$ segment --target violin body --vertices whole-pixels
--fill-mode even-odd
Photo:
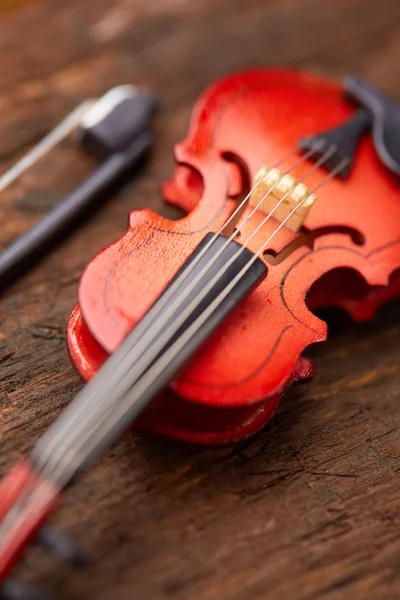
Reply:
[[[70,318],[67,335],[70,354],[83,378],[89,380],[55,422],[40,436],[27,459],[17,464],[0,483],[0,582],[6,578],[32,538],[71,564],[79,564],[79,555],[69,541],[42,526],[59,501],[62,491],[104,454],[131,423],[181,439],[204,443],[236,441],[256,432],[270,420],[288,386],[309,379],[313,366],[302,354],[309,345],[326,340],[328,327],[314,312],[325,306],[338,306],[360,321],[371,318],[379,305],[400,294],[400,200],[398,190],[400,170],[400,106],[364,82],[352,77],[344,86],[352,101],[344,97],[341,86],[308,73],[263,69],[235,74],[210,86],[196,103],[187,138],[175,148],[178,168],[163,190],[165,199],[185,210],[186,217],[172,222],[148,210],[131,212],[127,234],[96,256],[85,270],[79,288],[79,302]]]
[[[334,178],[319,188],[316,201],[299,233],[282,227],[261,257],[267,266],[267,276],[232,312],[170,383],[169,387],[144,412],[136,424],[185,440],[208,443],[232,441],[253,434],[270,419],[289,385],[312,377],[312,363],[301,355],[309,345],[327,340],[327,325],[312,312],[326,306],[339,306],[359,321],[372,318],[378,305],[400,294],[400,203],[398,177],[381,164],[370,137],[366,135],[360,141],[350,175],[346,179]],[[184,218],[172,222],[147,209],[131,212],[127,234],[96,256],[85,270],[79,288],[79,302],[70,319],[67,338],[71,356],[83,378],[89,380],[147,312],[208,231],[218,232],[249,190],[262,163],[271,166],[290,154],[300,139],[341,125],[355,113],[356,107],[344,99],[340,85],[316,75],[284,70],[261,69],[235,74],[213,84],[202,95],[195,106],[187,138],[175,147],[177,165],[174,177],[163,186],[164,199],[187,212]],[[273,217],[261,225],[265,215],[259,209],[246,221],[252,209],[247,205],[235,225],[240,230],[239,243],[260,227],[247,246],[255,253],[278,227]],[[313,170],[306,181],[309,189],[320,185],[326,174],[322,168]],[[290,171],[297,180],[309,171],[311,163],[305,159]],[[289,158],[281,169],[291,168]]]

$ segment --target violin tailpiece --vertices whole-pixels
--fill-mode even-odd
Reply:
[[[313,152],[309,158],[315,162],[321,158],[328,148],[334,149],[333,153],[324,163],[324,167],[330,171],[334,170],[342,161],[347,161],[347,165],[337,174],[342,178],[347,178],[353,165],[355,152],[362,136],[367,132],[371,125],[371,117],[369,111],[365,109],[360,109],[355,116],[341,126],[326,131],[319,134],[301,139],[298,144],[300,151],[305,152]]]

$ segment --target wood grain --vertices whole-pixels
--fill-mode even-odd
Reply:
[[[331,317],[332,338],[325,346],[312,351],[316,375],[312,384],[291,390],[272,424],[257,437],[235,447],[197,448],[142,434],[127,434],[108,456],[68,493],[54,521],[60,530],[68,532],[92,560],[86,571],[72,573],[39,548],[30,549],[18,571],[27,581],[52,588],[57,598],[213,600],[348,598],[393,600],[400,597],[400,477],[400,375],[399,302],[381,311],[374,323],[356,327],[344,318]],[[157,144],[144,175],[105,206],[66,243],[0,298],[0,472],[22,455],[82,385],[67,356],[64,333],[82,269],[99,249],[124,233],[128,211],[147,205],[169,216],[177,214],[163,205],[158,187],[173,171],[172,145],[185,135],[193,101],[205,85],[225,73],[250,66],[279,64],[312,69],[338,78],[350,73],[359,74],[400,98],[400,3],[396,0],[268,0],[201,0],[117,1],[95,0],[45,0],[7,14],[0,19],[0,140],[0,169],[6,169],[80,100],[123,82],[146,84],[158,94],[163,105],[156,123]],[[3,195],[0,202],[1,244],[5,246],[90,171],[90,161],[82,157],[71,139]]]

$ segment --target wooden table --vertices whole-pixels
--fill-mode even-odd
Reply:
[[[74,573],[39,548],[30,549],[18,571],[25,580],[54,589],[57,598],[214,600],[346,598],[379,600],[400,598],[400,351],[399,302],[381,311],[374,323],[356,327],[345,319],[333,319],[331,341],[313,352],[316,377],[311,384],[291,390],[271,425],[258,436],[235,447],[197,448],[147,435],[128,435],[68,494],[54,521],[59,530],[68,532],[92,560],[86,571]],[[313,69],[338,78],[354,72],[400,98],[400,4],[398,0],[246,0],[159,0],[155,3],[138,0],[2,1],[0,24],[0,165],[3,171],[81,100],[124,82],[142,83],[157,92],[163,105],[156,126],[157,141],[151,162],[141,179],[101,209],[96,216],[29,275],[2,295],[0,302],[0,364],[1,472],[22,455],[82,385],[65,348],[65,327],[76,298],[77,284],[82,270],[93,255],[124,232],[128,211],[147,205],[167,215],[177,214],[163,205],[158,188],[173,170],[172,146],[185,135],[192,104],[205,85],[225,73],[250,66],[276,64]],[[0,204],[1,243],[4,247],[85,176],[92,168],[71,139],[2,196]]]

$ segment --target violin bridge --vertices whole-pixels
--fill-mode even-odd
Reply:
[[[315,194],[311,194],[306,186],[302,183],[297,183],[294,177],[288,174],[283,174],[279,169],[275,168],[269,169],[264,166],[258,172],[255,177],[255,186],[249,198],[249,205],[254,208],[258,206],[258,209],[264,213],[269,214],[273,211],[273,217],[278,221],[282,223],[287,219],[285,226],[293,232],[298,232],[302,226],[316,199]],[[294,213],[288,218],[292,212]]]

